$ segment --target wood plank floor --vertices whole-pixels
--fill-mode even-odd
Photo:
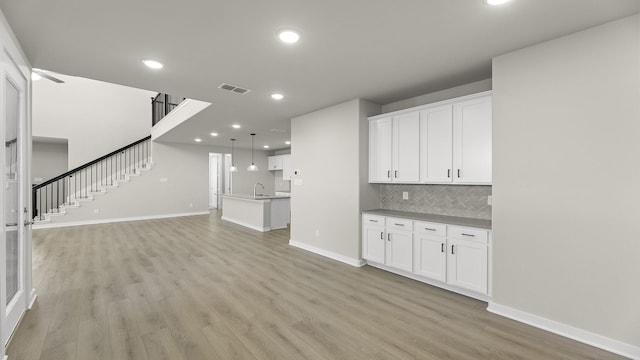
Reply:
[[[289,231],[283,230],[261,233],[222,221],[213,215],[41,230],[34,231],[34,281],[39,297],[33,309],[26,314],[8,349],[9,360],[79,359],[147,360],[176,359],[542,359],[618,359],[622,357],[488,313],[484,303],[369,267],[355,268],[288,246]]]

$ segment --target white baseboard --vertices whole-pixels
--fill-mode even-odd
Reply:
[[[492,302],[490,302],[487,310],[495,314],[499,315],[566,337],[595,347],[633,359],[640,360],[640,347],[635,346],[581,329],[519,310]]]
[[[262,232],[270,231],[272,229],[269,227],[260,227],[244,222],[233,219],[223,216],[221,218],[222,220],[231,222],[251,229]]]
[[[30,296],[30,299],[29,304],[27,309],[30,310],[33,306],[37,298],[37,295],[35,289],[32,289]]]
[[[50,223],[44,224],[36,224],[32,225],[32,229],[38,229],[55,228],[75,226],[91,225],[100,224],[119,222],[147,220],[159,219],[166,218],[179,217],[199,215],[208,215],[210,211],[201,211],[199,212],[178,213],[172,214],[168,214],[144,216],[121,218],[103,219],[91,220],[72,222]]]
[[[288,245],[298,248],[338,261],[342,262],[349,265],[356,267],[361,267],[365,265],[364,260],[352,258],[323,249],[319,248],[306,244],[290,240]]]

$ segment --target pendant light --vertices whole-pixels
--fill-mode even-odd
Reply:
[[[254,160],[254,138],[256,134],[255,133],[251,133],[253,134],[250,134],[252,138],[251,137],[252,148],[251,146],[252,154],[251,152],[252,158],[251,164],[247,169],[247,171],[251,171],[254,172],[258,171],[258,167],[255,165]]]
[[[231,156],[232,154],[231,162],[231,166],[229,169],[230,172],[235,172],[238,170],[236,166],[235,168],[234,161],[235,161],[234,158],[235,158],[234,153],[234,142],[237,140],[235,139],[230,139],[231,141],[232,151]]]

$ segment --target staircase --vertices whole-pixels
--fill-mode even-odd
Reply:
[[[67,210],[81,207],[83,202],[93,201],[97,196],[104,196],[108,193],[114,191],[123,184],[142,174],[146,170],[150,170],[152,165],[151,148],[151,135],[130,144],[58,176],[32,187],[32,216],[34,225],[51,223],[53,218],[67,214]]]

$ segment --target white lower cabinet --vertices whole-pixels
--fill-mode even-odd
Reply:
[[[363,220],[363,258],[369,261],[381,263],[385,263],[385,248],[386,244],[385,217],[369,215],[363,215],[362,222]]]
[[[450,227],[447,243],[448,260],[447,273],[447,282],[453,285],[481,293],[488,293],[488,252],[487,241],[488,243],[487,231],[476,229],[471,229],[456,227]]]
[[[415,274],[436,280],[446,282],[447,261],[446,244],[446,225],[421,222],[415,222],[414,247],[414,260],[415,266],[414,270]]]
[[[484,296],[489,295],[488,277],[489,261],[489,230],[397,218],[363,214],[363,258],[372,265],[381,265],[389,270],[403,270],[399,273],[436,285],[473,296],[474,293]],[[469,290],[460,291],[455,289]]]
[[[393,218],[387,217],[386,222],[387,239],[386,248],[385,265],[398,269],[409,272],[413,271],[413,235],[412,231],[413,221],[404,219]]]

